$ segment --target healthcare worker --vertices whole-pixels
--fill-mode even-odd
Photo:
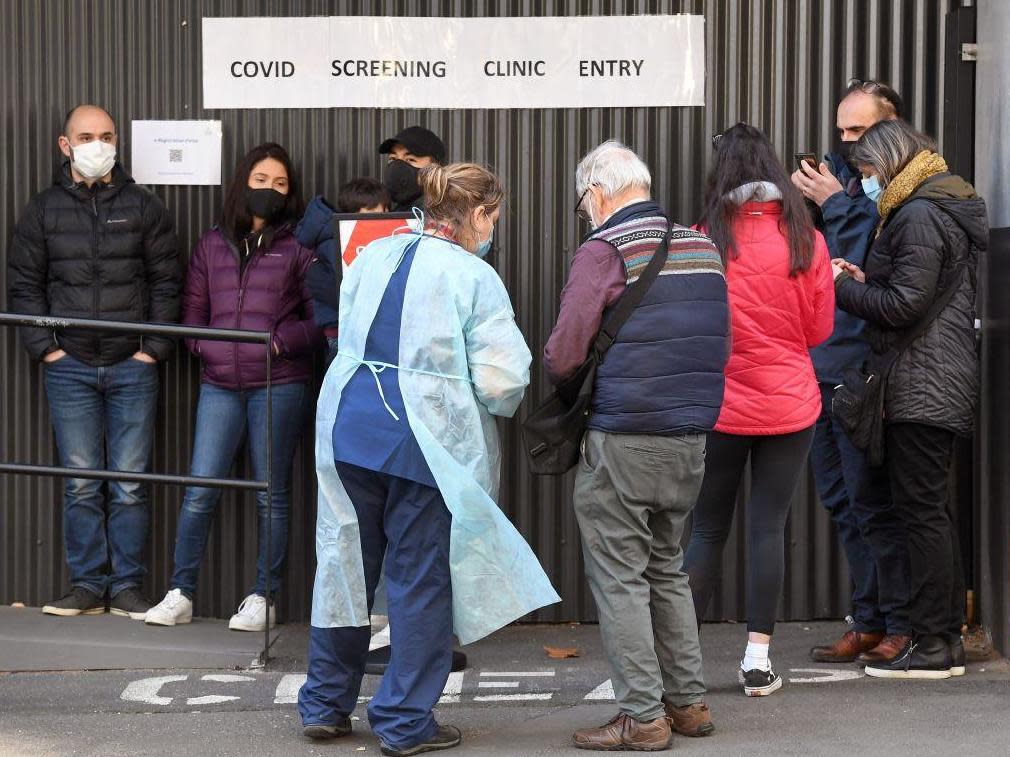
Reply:
[[[390,663],[367,713],[385,755],[409,755],[453,747],[461,743],[458,729],[436,723],[432,710],[442,693],[450,671],[453,631],[465,645],[536,609],[559,600],[535,555],[495,502],[501,464],[495,416],[512,417],[528,384],[531,355],[515,322],[508,294],[496,272],[480,259],[489,251],[504,192],[497,177],[473,163],[426,167],[420,174],[427,214],[418,233],[396,235],[370,244],[348,270],[341,287],[338,352],[326,375],[317,408],[317,475],[319,483],[317,558],[307,680],[298,697],[305,736],[320,739],[349,735],[369,644],[369,612],[385,554],[392,650]]]

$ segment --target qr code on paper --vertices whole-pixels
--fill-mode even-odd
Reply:
[[[183,149],[169,149],[169,163],[183,163]]]

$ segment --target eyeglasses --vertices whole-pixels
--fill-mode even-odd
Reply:
[[[873,94],[880,90],[882,86],[880,83],[872,80],[866,80],[866,81],[856,78],[852,78],[848,80],[846,87],[851,90],[857,89],[867,94]]]
[[[590,220],[589,214],[583,208],[583,202],[589,191],[589,185],[579,197],[575,206],[574,212],[577,217],[583,220]]]
[[[872,80],[863,80],[856,78],[850,78],[847,83],[846,88],[848,92],[859,91],[869,95],[875,95],[884,99],[894,108],[896,112],[900,113],[901,109],[901,102],[896,92],[888,86],[879,82]]]

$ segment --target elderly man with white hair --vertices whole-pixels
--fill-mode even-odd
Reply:
[[[706,434],[716,423],[722,401],[729,326],[726,280],[719,254],[706,235],[671,223],[663,209],[650,198],[650,170],[632,150],[617,141],[607,141],[586,155],[576,170],[577,209],[594,227],[574,255],[557,323],[545,349],[544,365],[555,385],[572,376],[588,356],[606,314],[645,269],[669,229],[666,265],[620,331],[599,367],[574,492],[587,575],[598,608],[601,633],[620,713],[606,724],[574,733],[575,746],[595,750],[662,750],[671,746],[673,730],[688,736],[707,736],[715,730],[706,704],[697,623],[680,544],[684,524],[695,503],[704,473]]]

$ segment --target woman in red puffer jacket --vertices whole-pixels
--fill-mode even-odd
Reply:
[[[732,325],[732,350],[725,372],[725,394],[718,424],[708,436],[706,472],[695,509],[691,539],[685,561],[699,618],[703,615],[718,586],[722,552],[731,526],[740,483],[748,459],[752,472],[746,522],[748,545],[747,610],[749,639],[740,672],[747,696],[766,696],[781,687],[781,679],[771,668],[768,651],[783,585],[785,525],[796,484],[805,468],[815,423],[821,411],[821,396],[808,351],[833,333],[834,293],[829,253],[822,235],[814,229],[801,195],[793,186],[770,141],[756,128],[740,123],[713,140],[716,159],[708,181],[704,214],[699,226],[715,241],[726,266]]]

